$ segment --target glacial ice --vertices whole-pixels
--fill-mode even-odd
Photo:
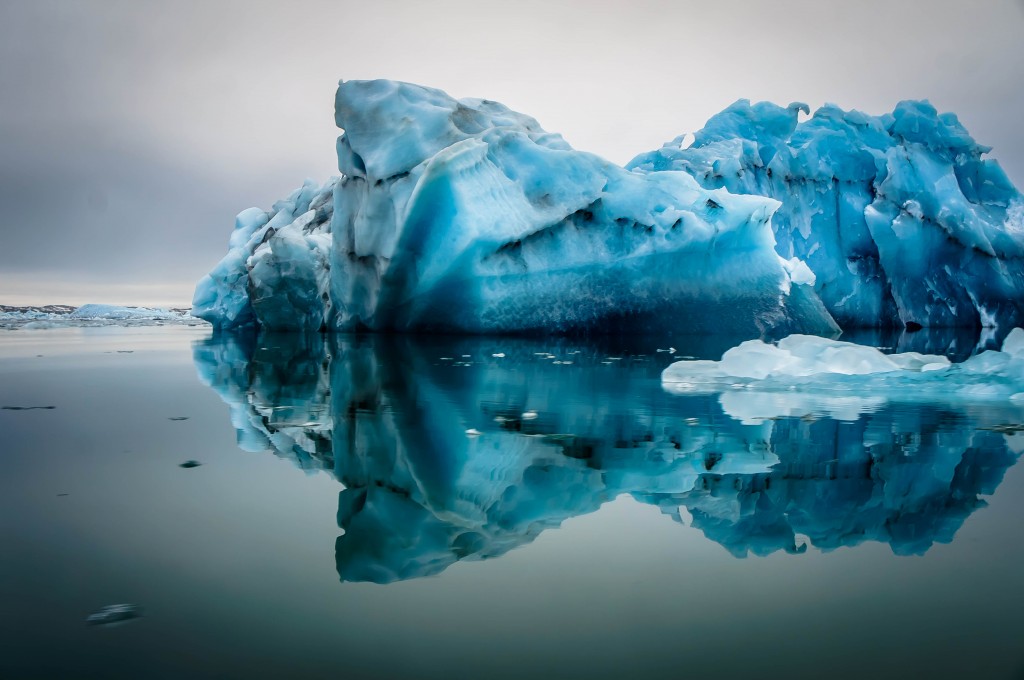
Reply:
[[[200,325],[202,321],[183,310],[141,307],[132,307],[106,304],[90,303],[78,307],[55,305],[44,307],[20,307],[6,306],[0,312],[0,328],[32,330],[55,328],[105,326],[184,325]]]
[[[975,142],[953,113],[940,114],[926,101],[901,101],[890,115],[872,116],[826,104],[805,122],[798,122],[799,113],[810,113],[805,103],[784,107],[741,100],[710,119],[688,148],[680,148],[681,138],[634,159],[626,167],[643,172],[686,171],[706,188],[726,188],[731,192],[772,197],[783,203],[772,219],[779,255],[804,261],[816,275],[815,291],[841,327],[925,326],[1013,327],[1024,324],[1024,199],[995,161],[982,158],[991,149]]]
[[[886,354],[875,348],[827,338],[797,334],[786,337],[773,344],[758,340],[746,341],[725,352],[720,361],[686,360],[673,363],[662,372],[662,382],[666,390],[675,393],[722,392],[722,404],[743,402],[741,410],[731,410],[740,420],[749,421],[759,416],[749,409],[750,401],[733,397],[737,391],[750,391],[757,395],[754,406],[776,412],[809,412],[813,403],[837,419],[852,419],[897,395],[903,401],[1003,401],[1024,399],[1024,328],[1014,328],[1005,338],[1001,351],[984,351],[959,363],[952,363],[945,356],[913,352]]]
[[[812,274],[797,260],[776,256],[770,223],[777,201],[702,188],[685,172],[631,173],[594,155],[574,150],[558,135],[545,132],[535,120],[490,100],[456,100],[438,90],[387,81],[348,81],[338,86],[335,121],[344,131],[337,143],[340,177],[321,188],[310,182],[267,213],[253,208],[238,215],[228,254],[197,287],[192,312],[220,327],[255,325],[269,330],[320,329],[428,330],[474,332],[565,331],[625,328],[634,331],[681,325],[692,331],[779,332],[828,332],[837,328],[811,289]]]
[[[740,101],[709,120],[686,149],[681,137],[620,167],[588,153],[573,150],[559,135],[545,132],[535,120],[487,99],[454,99],[438,90],[388,80],[342,82],[336,94],[337,153],[340,176],[320,187],[311,181],[267,212],[254,208],[239,213],[226,257],[196,286],[194,313],[220,327],[258,326],[270,330],[415,330],[493,332],[602,330],[724,332],[770,335],[868,327],[1011,327],[1024,324],[1024,198],[952,114],[940,114],[927,102],[901,101],[892,113],[876,117],[826,104],[802,124],[797,117],[809,107]]]
[[[137,319],[170,320],[180,319],[183,314],[165,309],[141,307],[129,307],[106,304],[91,303],[80,306],[69,314],[69,318],[78,319],[99,319],[122,320]]]
[[[192,314],[209,321],[218,327],[240,327],[259,323],[267,328],[318,329],[325,324],[328,308],[331,239],[330,222],[334,208],[334,190],[337,179],[332,179],[321,187],[309,179],[287,198],[275,203],[270,211],[251,208],[237,215],[229,243],[229,252],[198,285],[193,300]]]
[[[653,362],[562,339],[541,342],[515,338],[439,340],[398,336],[220,335],[195,343],[194,358],[200,378],[228,404],[241,449],[272,452],[309,471],[326,471],[340,482],[335,566],[342,581],[388,582],[437,574],[458,561],[494,558],[534,540],[540,534],[625,494],[697,529],[737,556],[804,552],[810,544],[823,551],[873,540],[888,544],[896,554],[922,554],[935,543],[948,543],[968,516],[985,503],[1024,449],[1023,437],[1005,423],[1021,422],[1024,407],[1007,399],[983,402],[982,409],[937,390],[932,408],[913,408],[911,391],[893,392],[846,420],[827,417],[808,402],[808,411],[771,410],[771,392],[750,389],[674,394],[661,389]],[[728,409],[762,412],[764,417],[743,421]],[[1018,334],[1006,349],[1021,357]]]

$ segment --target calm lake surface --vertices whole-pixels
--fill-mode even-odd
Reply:
[[[802,394],[779,400],[752,393],[673,395],[662,389],[659,371],[680,356],[717,359],[738,338],[555,340],[435,338],[214,337],[206,327],[0,331],[0,407],[0,432],[0,603],[0,678],[236,678],[1024,678],[1024,466],[1016,465],[1024,444],[1024,408],[1014,404],[920,403],[862,396],[837,405]],[[885,341],[893,349],[939,350],[961,359],[975,349],[973,342],[918,334]],[[143,616],[113,626],[87,626],[85,617],[117,602],[139,605]]]

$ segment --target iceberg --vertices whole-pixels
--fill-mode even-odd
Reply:
[[[686,171],[706,188],[774,198],[782,203],[772,220],[779,256],[800,259],[814,272],[816,293],[841,327],[1011,327],[1024,325],[1024,200],[995,160],[982,158],[991,148],[976,143],[953,113],[939,114],[928,101],[901,101],[890,115],[873,116],[827,104],[801,123],[798,116],[810,109],[800,102],[785,107],[741,100],[710,119],[687,147],[683,137],[636,158],[625,166],[640,172]]]
[[[454,99],[437,89],[379,80],[341,82],[336,94],[336,124],[345,131],[336,143],[340,176],[321,187],[310,181],[270,211],[251,209],[238,214],[226,257],[197,285],[192,312],[221,328],[256,326],[269,330],[411,330],[480,333],[678,329],[696,332],[833,332],[838,329],[812,289],[813,275],[800,260],[777,256],[770,218],[780,205],[775,199],[704,188],[685,171],[631,172],[589,153],[573,150],[559,135],[546,132],[535,120],[488,99]]]
[[[779,337],[789,333],[829,333],[850,328],[1011,327],[1024,324],[1024,198],[953,114],[940,114],[927,102],[901,101],[890,115],[872,116],[827,104],[801,123],[807,105],[738,102],[709,120],[687,147],[683,136],[620,167],[589,153],[572,149],[560,135],[547,132],[532,118],[486,99],[454,99],[440,90],[376,79],[340,82],[335,99],[339,176],[320,186],[310,180],[267,212],[254,207],[238,214],[226,257],[196,287],[193,313],[220,328],[255,326],[269,330],[453,331],[466,333],[631,331],[717,332]]]

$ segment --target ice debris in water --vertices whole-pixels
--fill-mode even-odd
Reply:
[[[825,391],[870,394],[872,398],[884,400],[887,393],[910,390],[905,398],[928,400],[939,392],[953,398],[1006,400],[1021,392],[1024,387],[1024,328],[1015,328],[1007,336],[1000,351],[986,351],[958,363],[952,363],[944,356],[910,352],[887,355],[873,347],[808,335],[791,335],[774,344],[756,340],[746,341],[724,353],[720,361],[695,360],[674,362],[662,372],[662,382],[665,389],[678,393],[711,392],[732,389],[752,389],[760,391]],[[814,399],[798,394],[810,409]]]
[[[991,148],[976,143],[953,113],[939,114],[928,101],[901,101],[890,115],[873,116],[827,104],[802,123],[797,118],[810,110],[805,104],[779,105],[740,100],[710,119],[687,149],[671,144],[637,157],[626,166],[639,172],[684,171],[706,188],[771,197],[783,203],[772,219],[779,255],[792,263],[791,280],[811,283],[840,327],[927,326],[1014,326],[1024,324],[1024,200],[995,160],[982,158]]]
[[[137,618],[142,616],[142,610],[139,606],[132,604],[115,604],[106,606],[101,609],[97,612],[88,616],[85,622],[89,625],[107,625],[126,621]]]
[[[44,307],[22,307],[0,306],[0,328],[19,329],[27,330],[89,326],[100,326],[181,325],[195,325],[204,323],[201,319],[193,316],[185,309],[170,309],[122,306],[90,303],[76,308],[71,306],[55,305]]]
[[[607,330],[650,330],[685,322],[691,331],[822,331],[836,327],[797,265],[776,256],[770,218],[779,205],[774,199],[706,189],[682,172],[630,172],[595,155],[572,149],[560,135],[548,133],[533,119],[487,99],[454,99],[436,89],[379,80],[341,82],[336,97],[336,123],[345,130],[336,143],[341,176],[320,187],[311,181],[267,212],[253,208],[238,214],[226,257],[196,286],[194,313],[220,327],[255,325],[277,330],[449,330],[467,332]]]

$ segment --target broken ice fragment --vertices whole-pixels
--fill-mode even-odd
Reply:
[[[88,616],[86,620],[87,625],[107,625],[122,622],[141,617],[142,613],[142,609],[136,605],[132,604],[115,604],[106,606],[101,609],[97,612]]]

